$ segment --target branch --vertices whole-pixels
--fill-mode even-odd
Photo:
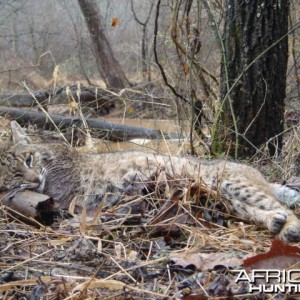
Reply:
[[[184,102],[189,103],[190,103],[190,100],[189,100],[182,95],[177,92],[174,87],[170,84],[169,83],[166,75],[162,66],[159,62],[157,51],[157,41],[158,25],[158,21],[160,5],[161,0],[158,0],[156,8],[155,24],[154,31],[154,53],[155,61],[159,68],[161,72],[161,74],[165,83],[170,89],[173,93],[173,94],[183,100]]]
[[[154,4],[154,0],[151,4],[151,6],[148,14],[145,21],[143,22],[139,19],[138,18],[134,9],[133,2],[133,0],[131,0],[131,9],[133,13],[135,19],[137,23],[138,23],[142,26],[146,26],[149,21],[151,14]]]
[[[92,137],[113,141],[124,141],[138,138],[153,139],[178,139],[182,136],[176,133],[166,133],[159,130],[125,125],[92,119],[86,119],[86,123],[91,132]],[[17,109],[17,108],[0,107],[0,116],[1,116],[16,120],[22,126],[30,124],[34,124],[42,128],[49,130],[55,130],[57,126],[61,130],[65,130],[72,127],[83,128],[83,122],[81,119],[77,118],[64,117],[59,115],[46,115],[43,113],[34,111]]]

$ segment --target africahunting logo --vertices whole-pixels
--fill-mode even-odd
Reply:
[[[300,293],[300,269],[282,270],[271,269],[267,270],[259,269],[253,269],[252,271],[247,273],[246,270],[237,270],[237,275],[235,279],[235,283],[245,282],[249,284],[249,293],[271,293],[269,294],[278,293],[289,293],[293,294],[296,293]]]

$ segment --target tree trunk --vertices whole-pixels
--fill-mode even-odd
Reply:
[[[213,149],[217,152],[225,150],[227,146],[231,144],[231,151],[235,149],[236,156],[243,157],[253,155],[261,145],[267,145],[269,152],[272,156],[280,151],[282,144],[282,133],[284,129],[284,105],[286,82],[286,74],[288,54],[288,41],[286,36],[288,29],[288,1],[266,0],[255,0],[251,1],[241,0],[227,0],[227,8],[224,31],[224,45],[221,70],[221,100],[223,105],[216,132],[217,138],[213,144]]]
[[[101,15],[96,0],[78,0],[79,5],[83,14],[91,38],[94,51],[96,56],[96,60],[99,71],[108,88],[111,89],[115,89],[119,90],[129,86],[129,82],[121,66],[115,58],[109,42],[106,36],[104,27],[101,20]]]

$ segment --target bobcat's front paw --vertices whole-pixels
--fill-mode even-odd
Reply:
[[[287,214],[284,212],[276,212],[270,219],[270,221],[268,225],[269,230],[272,234],[276,234],[279,233],[286,223],[287,219]]]

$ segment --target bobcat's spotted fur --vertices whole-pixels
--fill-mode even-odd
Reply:
[[[160,170],[173,177],[188,178],[197,181],[203,180],[210,188],[217,190],[230,201],[231,209],[240,217],[264,225],[271,233],[278,234],[283,241],[300,241],[300,222],[293,212],[281,205],[276,199],[273,189],[262,175],[252,167],[242,164],[221,160],[206,161],[190,157],[172,157],[140,152],[132,152],[93,154],[82,153],[65,145],[59,144],[33,144],[25,135],[20,126],[14,120],[11,124],[13,137],[13,143],[0,144],[0,190],[9,191],[27,189],[33,189],[52,197],[62,208],[66,208],[75,196],[78,203],[96,203],[101,201],[105,194],[118,195],[129,182],[140,182],[148,180]],[[111,206],[115,198],[111,197]]]

